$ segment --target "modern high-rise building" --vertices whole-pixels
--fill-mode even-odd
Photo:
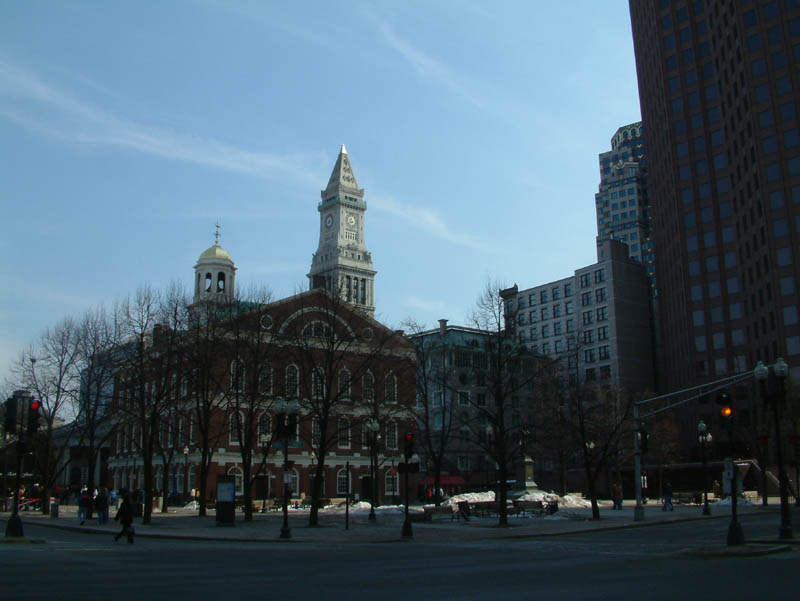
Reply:
[[[652,212],[660,313],[662,386],[668,390],[753,369],[757,361],[771,362],[781,355],[790,364],[790,378],[800,382],[800,332],[798,284],[800,277],[800,135],[797,117],[800,100],[800,2],[796,0],[753,1],[731,0],[631,0],[630,7],[643,124],[647,135],[648,190]]]
[[[599,162],[601,179],[598,191],[595,195],[598,238],[613,238],[628,244],[631,259],[645,263],[655,293],[655,271],[653,245],[651,238],[651,213],[647,190],[645,140],[642,123],[638,122],[620,127],[611,139],[611,150],[599,154]]]

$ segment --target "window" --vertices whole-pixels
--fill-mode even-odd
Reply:
[[[350,493],[350,485],[351,481],[348,470],[342,469],[337,472],[337,495],[344,496],[348,496]]]
[[[567,297],[572,296],[573,292],[573,284],[570,282],[564,284],[564,296]]]
[[[285,374],[285,395],[290,398],[299,396],[299,371],[297,366],[293,365],[289,365],[286,369]]]
[[[385,477],[385,496],[395,496],[399,494],[399,476],[397,472],[393,473],[389,470],[386,470]]]
[[[345,400],[350,398],[351,390],[350,385],[351,379],[351,375],[348,369],[340,369],[338,376],[338,393],[340,398]]]
[[[604,287],[596,290],[595,291],[595,299],[598,303],[602,302],[606,300],[606,288]]]
[[[325,380],[324,373],[321,368],[315,368],[312,372],[312,397],[316,399],[324,398],[325,386]]]
[[[596,283],[600,283],[604,281],[605,281],[605,270],[606,269],[602,268],[594,271],[594,282]]]
[[[565,315],[572,315],[574,311],[573,307],[573,303],[572,301],[569,301],[565,302]]]
[[[567,333],[575,332],[574,331],[574,320],[572,319],[567,319],[566,322],[566,329]]]
[[[244,423],[243,416],[240,411],[235,411],[230,415],[229,424],[229,443],[233,445],[237,445],[241,443],[241,436],[243,424]]]
[[[263,444],[271,440],[272,434],[272,418],[270,414],[266,412],[260,412],[257,423],[258,439],[259,444]]]
[[[693,326],[702,326],[705,322],[704,317],[704,313],[701,309],[693,312],[692,316],[693,318]]]
[[[584,359],[585,363],[593,363],[595,360],[595,353],[594,349],[586,349],[584,352]]]
[[[551,291],[552,300],[558,300],[560,297],[560,291],[559,287],[553,287]]]
[[[607,325],[603,326],[602,326],[597,329],[597,339],[600,340],[607,340],[608,338],[608,331],[609,327]]]
[[[397,403],[397,380],[395,374],[390,374],[386,376],[385,383],[385,402],[389,404],[393,404]]]
[[[230,368],[231,374],[231,390],[234,392],[244,392],[245,382],[245,365],[243,361],[239,359],[236,359],[232,361]]]
[[[550,332],[549,325],[543,325],[541,328],[541,337],[543,338],[547,338],[550,336]]]
[[[337,430],[338,436],[338,446],[341,448],[350,448],[351,443],[351,439],[350,424],[349,420],[343,418],[338,420]]]
[[[548,302],[548,294],[546,290],[542,290],[540,293],[540,303],[544,303]]]
[[[586,344],[592,344],[594,341],[594,330],[588,329],[583,331],[583,343]]]
[[[599,347],[598,352],[598,358],[601,360],[608,359],[610,356],[610,346],[607,345]]]
[[[702,336],[695,336],[695,348],[697,352],[705,352],[707,349],[707,342],[706,337],[701,335]]]
[[[237,467],[233,467],[228,470],[228,475],[232,476],[234,477],[235,491],[235,495],[239,496],[243,494],[243,481],[242,470]]]
[[[582,321],[584,325],[591,324],[593,321],[593,312],[591,311],[585,311],[582,315]]]
[[[320,420],[316,417],[312,419],[312,446],[320,446],[322,437],[321,431]]]
[[[587,368],[585,371],[585,377],[586,381],[595,381],[596,379],[596,373],[594,368]]]
[[[272,395],[272,369],[270,365],[263,365],[259,373],[258,388],[260,395]]]
[[[580,275],[580,284],[581,288],[585,288],[591,285],[591,274],[587,273]]]
[[[469,406],[469,392],[465,391],[459,391],[458,393],[458,397],[459,405],[462,406]]]
[[[607,319],[607,308],[605,307],[601,307],[596,310],[597,321],[603,321]]]
[[[374,401],[374,377],[371,373],[367,372],[362,378],[362,390],[363,400],[369,403]]]
[[[587,306],[592,304],[592,293],[590,292],[585,292],[587,293],[582,293],[581,298],[581,302],[582,306]]]
[[[553,318],[557,318],[561,316],[561,305],[557,304],[552,306],[552,312]]]
[[[549,310],[546,306],[541,309],[541,320],[543,321],[549,319]]]
[[[385,432],[386,446],[387,450],[398,450],[398,426],[396,422],[392,421],[386,425]]]

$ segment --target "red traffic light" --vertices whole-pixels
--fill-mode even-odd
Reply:
[[[41,406],[41,402],[38,400],[33,400],[31,403],[30,408],[35,411],[39,410]]]
[[[414,433],[410,431],[407,431],[405,437],[406,442],[413,442],[414,438]]]
[[[732,414],[732,408],[729,406],[724,406],[720,411],[722,417],[725,418],[729,418]]]

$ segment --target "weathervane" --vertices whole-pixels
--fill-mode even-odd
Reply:
[[[220,224],[218,220],[216,223],[215,241],[215,245],[219,246],[218,245],[219,238],[220,232]]]

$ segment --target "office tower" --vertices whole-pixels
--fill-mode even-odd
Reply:
[[[630,8],[643,123],[647,136],[648,190],[652,208],[662,343],[662,386],[668,390],[753,369],[757,361],[773,362],[780,355],[790,364],[790,378],[800,382],[800,333],[797,284],[800,277],[800,138],[797,119],[800,54],[800,2],[794,0],[764,2],[731,0],[631,0]]]

